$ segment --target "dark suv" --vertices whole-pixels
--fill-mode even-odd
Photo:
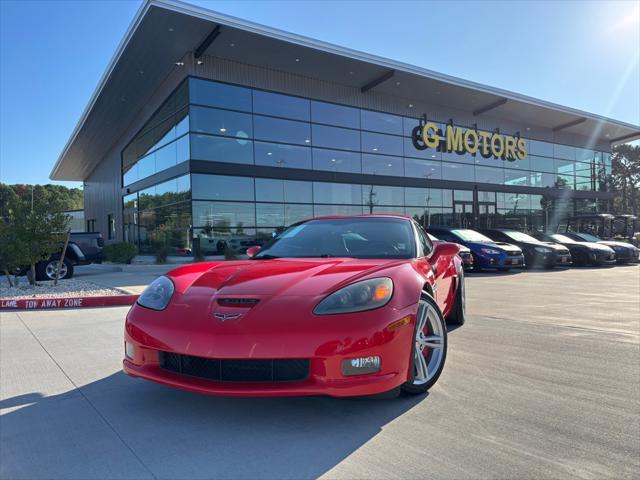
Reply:
[[[571,254],[568,248],[556,243],[547,242],[545,243],[529,235],[519,231],[510,229],[488,229],[479,231],[494,241],[510,243],[521,248],[525,257],[526,267],[533,267],[552,268],[556,266],[568,266],[572,264],[572,259]]]

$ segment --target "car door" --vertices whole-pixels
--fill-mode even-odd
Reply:
[[[419,238],[419,242],[423,245],[423,252],[428,252],[424,260],[429,263],[435,278],[434,291],[435,300],[443,313],[447,311],[452,283],[452,272],[450,271],[452,264],[450,256],[441,256],[434,260],[429,258],[432,250],[431,243],[426,233],[421,225],[416,224]]]

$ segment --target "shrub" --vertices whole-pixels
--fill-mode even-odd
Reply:
[[[128,242],[119,242],[106,245],[104,248],[104,253],[107,260],[115,263],[130,264],[133,259],[137,254],[136,246]]]
[[[169,256],[170,251],[169,247],[166,242],[162,241],[152,241],[151,244],[153,253],[157,264],[163,264],[167,262],[168,254]]]

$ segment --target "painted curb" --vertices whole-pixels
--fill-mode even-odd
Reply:
[[[75,308],[87,308],[132,305],[140,295],[118,295],[116,296],[103,296],[73,297],[20,299],[0,299],[0,311],[23,310],[64,309]]]

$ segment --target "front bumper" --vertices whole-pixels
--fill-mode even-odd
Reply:
[[[141,378],[165,385],[198,393],[233,396],[275,396],[326,395],[339,397],[370,395],[385,392],[397,387],[409,380],[410,358],[415,321],[415,304],[400,311],[384,308],[364,313],[373,314],[376,318],[363,319],[361,332],[356,332],[352,327],[342,332],[333,330],[330,325],[325,329],[317,329],[304,336],[284,332],[280,335],[273,331],[268,334],[239,331],[237,336],[226,336],[224,349],[209,348],[216,343],[208,332],[188,332],[189,341],[185,341],[185,332],[150,327],[128,319],[125,331],[125,344],[133,347],[133,356],[124,355],[123,369],[129,376]],[[309,372],[304,380],[247,382],[243,381],[220,381],[178,373],[162,368],[160,351],[211,359],[234,360],[309,359]],[[342,372],[342,361],[371,356],[380,356],[380,369],[376,373],[345,376]],[[388,327],[409,316],[400,327]],[[336,314],[328,323],[341,322]],[[315,323],[326,319],[310,318]]]
[[[515,255],[497,254],[476,254],[476,260],[480,266],[480,268],[487,269],[521,268],[526,266],[524,254]]]

